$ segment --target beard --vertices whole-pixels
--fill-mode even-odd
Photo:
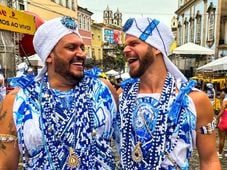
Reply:
[[[138,78],[142,76],[147,70],[153,62],[154,61],[154,57],[147,53],[142,57],[136,56],[138,58],[139,62],[139,68],[137,69],[130,69],[129,73],[132,78]]]
[[[66,79],[69,83],[70,84],[77,84],[84,76],[84,72],[82,73],[77,73],[79,74],[74,73],[71,71],[70,70],[70,66],[74,61],[75,63],[75,59],[73,59],[68,63],[64,60],[59,57],[59,56],[55,54],[55,62],[54,66],[55,68],[55,72]],[[76,59],[79,60],[84,60],[82,59]]]

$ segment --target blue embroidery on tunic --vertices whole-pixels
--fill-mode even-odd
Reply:
[[[82,84],[69,92],[63,93],[62,97],[53,100],[50,98],[40,98],[41,91],[40,90],[41,82],[34,82],[33,79],[26,78],[22,79],[20,85],[26,90],[22,90],[18,93],[14,107],[14,118],[15,116],[18,131],[19,145],[23,156],[23,160],[27,169],[41,168],[42,169],[72,169],[67,165],[67,161],[69,153],[69,147],[74,145],[76,154],[80,157],[81,163],[77,169],[100,169],[102,168],[115,169],[115,163],[113,157],[113,151],[110,145],[110,140],[113,130],[112,124],[115,119],[116,113],[115,104],[111,96],[110,92],[104,84],[96,78],[92,78],[85,76],[83,80],[88,88],[84,88]],[[27,135],[38,135],[29,140],[44,140],[31,148],[25,142],[28,140]],[[38,128],[35,124],[31,129],[36,128],[33,134],[28,133],[27,125],[31,122],[38,122],[34,119],[39,119],[39,123]],[[50,105],[49,107],[42,106],[45,112],[39,112],[41,111],[37,103],[39,99],[48,101],[49,100],[52,102],[43,102]],[[92,120],[97,134],[96,139],[92,138],[90,124]],[[74,99],[76,97],[76,107],[71,107],[71,112],[62,112],[66,106],[73,105]],[[72,112],[76,112],[76,116],[67,115]],[[45,126],[45,130],[41,136],[39,134]],[[49,92],[57,94],[62,92],[52,91]],[[65,101],[64,95],[68,96],[68,100]],[[49,115],[47,109],[52,108],[52,109]],[[45,131],[51,126],[52,131]],[[88,97],[88,103],[83,99]],[[85,110],[90,108],[90,114]],[[46,94],[43,90],[42,96]],[[100,89],[102,91],[98,93]]]
[[[189,103],[187,93],[189,93],[194,85],[193,81],[188,84],[183,84],[179,94],[174,93],[175,84],[170,85],[174,80],[171,75],[168,75],[161,95],[160,102],[168,102],[168,108],[173,108],[178,105],[178,101],[182,101],[181,106],[174,110],[161,112],[156,112],[157,110],[164,109],[159,107],[155,99],[147,96],[136,99],[136,96],[138,88],[138,80],[132,79],[123,82],[124,92],[120,101],[120,113],[122,116],[122,134],[122,145],[121,152],[123,167],[124,170],[129,169],[176,169],[176,167],[171,164],[166,164],[162,166],[162,162],[166,159],[166,154],[172,153],[176,145],[179,142],[184,145],[186,154],[182,156],[184,165],[181,164],[181,168],[188,169],[188,160],[187,158],[191,156],[192,148],[192,131],[195,130],[195,115],[189,110],[188,105]],[[142,144],[141,148],[143,153],[143,158],[142,162],[137,163],[132,160],[132,152],[136,142],[139,140]],[[139,110],[138,107],[142,110],[146,123],[146,127],[138,114]],[[168,93],[171,94],[169,102],[165,97],[161,96]],[[165,120],[165,116],[167,116],[166,122]],[[151,121],[151,117],[155,119]],[[148,133],[147,127],[150,129]],[[169,90],[168,87],[172,87]],[[130,121],[132,117],[132,123]]]

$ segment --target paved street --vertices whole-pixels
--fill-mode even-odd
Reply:
[[[195,150],[191,160],[190,163],[190,170],[199,170],[199,159],[198,155],[197,150]],[[224,157],[221,159],[220,159],[222,166],[222,170],[227,170],[227,157],[222,156]],[[225,144],[224,150],[227,152],[227,141],[226,139]],[[217,141],[216,139],[217,146],[217,150],[218,148],[218,137],[217,135]]]

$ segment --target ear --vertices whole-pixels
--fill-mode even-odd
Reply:
[[[52,51],[48,56],[46,60],[46,63],[51,63],[53,61],[54,55]]]
[[[159,49],[155,48],[154,49],[154,54],[157,55],[161,54],[161,51]]]

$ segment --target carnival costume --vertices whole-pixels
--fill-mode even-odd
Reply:
[[[121,94],[119,102],[119,113],[121,125],[120,138],[121,139],[120,146],[121,162],[123,170],[174,170],[178,169],[187,170],[189,167],[188,159],[191,155],[195,145],[196,129],[196,110],[193,101],[188,95],[195,85],[194,81],[188,82],[186,78],[171,61],[168,57],[170,53],[170,48],[174,39],[172,32],[169,28],[158,20],[147,17],[140,18],[129,18],[123,26],[123,31],[126,35],[130,35],[136,37],[142,41],[157,49],[161,52],[167,70],[167,74],[161,94],[153,93],[149,93],[139,94],[140,79],[130,79],[122,82],[123,93]]]
[[[71,169],[86,170],[115,169],[115,163],[112,149],[110,146],[110,142],[113,131],[113,123],[116,116],[116,105],[114,99],[106,85],[95,76],[87,72],[79,84],[69,91],[64,92],[52,89],[49,86],[47,74],[39,81],[35,81],[33,76],[23,76],[18,83],[22,88],[17,94],[13,109],[15,123],[18,131],[18,142],[20,151],[22,155],[25,169],[37,169],[66,170]]]
[[[185,170],[189,168],[188,158],[190,157],[195,144],[196,116],[195,107],[191,99],[187,94],[191,91],[195,84],[193,81],[188,84],[182,84],[178,87],[173,76],[169,72],[168,74],[161,94],[143,94],[145,95],[138,94],[138,90],[140,82],[139,79],[132,79],[122,83],[124,91],[120,99],[120,107],[119,109],[121,117],[122,126],[121,147],[122,169],[126,170],[131,169],[137,170],[148,169],[171,169],[173,170],[178,168]],[[176,88],[180,88],[180,92],[176,94]]]

